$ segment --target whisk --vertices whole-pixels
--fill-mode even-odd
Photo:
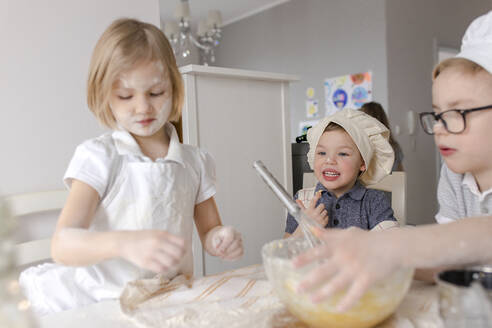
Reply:
[[[323,228],[320,224],[305,214],[301,207],[292,199],[285,189],[268,170],[261,160],[257,160],[252,165],[263,180],[280,200],[298,223],[302,230],[306,239],[311,247],[314,247],[322,243],[320,239],[314,234],[314,228]]]

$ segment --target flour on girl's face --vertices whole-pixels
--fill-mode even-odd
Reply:
[[[127,71],[123,72],[115,82],[111,93],[110,102],[110,106],[113,114],[117,122],[120,127],[137,136],[146,137],[152,136],[162,128],[169,118],[172,108],[172,85],[169,76],[168,70],[164,68],[160,62],[147,62],[142,63]]]

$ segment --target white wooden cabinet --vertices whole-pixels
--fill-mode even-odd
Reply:
[[[183,143],[195,145],[209,152],[216,160],[217,186],[216,200],[223,223],[234,227],[242,233],[245,253],[241,260],[234,262],[223,261],[203,253],[196,230],[194,236],[194,257],[195,275],[210,274],[261,262],[261,248],[266,242],[282,237],[285,225],[286,212],[283,206],[263,182],[252,167],[253,162],[260,159],[291,193],[292,187],[289,104],[289,83],[298,80],[295,76],[280,74],[194,65],[189,65],[181,68],[185,86],[185,102],[182,115]]]

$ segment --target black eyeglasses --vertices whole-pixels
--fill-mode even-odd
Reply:
[[[442,122],[445,129],[450,133],[454,134],[458,134],[462,132],[466,129],[466,114],[471,112],[483,110],[492,108],[492,105],[469,109],[453,109],[442,112],[438,114],[431,112],[424,112],[419,114],[421,125],[425,133],[432,135],[434,134],[434,126],[440,121]]]

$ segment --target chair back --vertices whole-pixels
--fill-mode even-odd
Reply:
[[[16,219],[22,216],[39,213],[47,211],[62,209],[68,196],[68,190],[56,190],[52,191],[47,191],[17,194],[9,195],[5,197],[8,206],[12,216]],[[15,245],[16,266],[22,267],[34,263],[52,259],[50,250],[51,238],[47,238],[28,241]]]
[[[375,184],[369,185],[366,187],[373,189],[385,191],[391,193],[391,203],[395,218],[397,219],[400,226],[404,226],[406,223],[406,173],[402,171],[395,171]],[[303,180],[303,188],[312,187],[316,185],[317,181],[313,173],[304,173]]]
[[[400,226],[404,226],[406,223],[406,173],[402,171],[395,171],[390,174],[377,183],[367,186],[368,188],[380,190],[392,193],[391,194],[391,203],[394,213],[395,218],[399,221]]]

